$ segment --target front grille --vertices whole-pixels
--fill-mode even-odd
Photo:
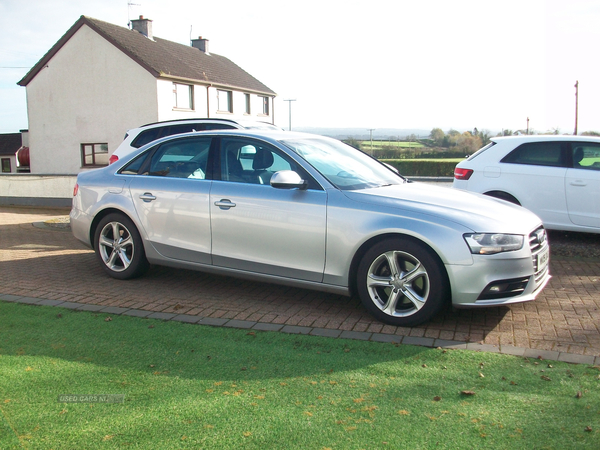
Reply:
[[[534,267],[535,277],[536,283],[543,279],[547,272],[549,266],[547,262],[548,254],[548,243],[546,231],[543,227],[540,227],[533,231],[529,236],[529,243],[532,255],[532,259]]]

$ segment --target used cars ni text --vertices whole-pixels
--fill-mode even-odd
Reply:
[[[457,165],[454,176],[453,187],[485,194],[518,204],[532,211],[542,219],[545,228],[550,229],[595,233],[600,233],[600,138],[583,136],[532,135],[528,136],[491,138],[491,143]]]
[[[70,218],[73,235],[95,250],[100,266],[112,277],[124,279],[140,276],[151,263],[350,295],[358,293],[366,309],[381,321],[398,326],[413,326],[428,320],[448,304],[463,308],[503,305],[533,300],[547,283],[549,250],[544,227],[536,215],[519,206],[485,196],[419,183],[411,183],[379,161],[339,141],[320,136],[292,132],[225,130],[176,135],[152,142],[107,167],[86,172],[78,175]]]

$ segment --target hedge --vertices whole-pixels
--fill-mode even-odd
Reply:
[[[381,159],[380,161],[388,164],[396,168],[403,176],[417,176],[440,177],[453,177],[455,167],[458,163],[453,161],[419,160],[387,159]]]

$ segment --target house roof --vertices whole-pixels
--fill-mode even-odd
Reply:
[[[157,78],[170,78],[205,84],[211,84],[222,87],[229,87],[274,96],[275,92],[227,58],[213,53],[208,54],[196,48],[177,43],[156,37],[152,40],[136,31],[85,16],[81,16],[78,20],[17,84],[25,87],[60,49],[82,26],[86,25],[120,50]]]
[[[17,151],[21,146],[21,133],[8,133],[6,134],[0,134],[0,155],[6,156],[9,155],[14,156]]]

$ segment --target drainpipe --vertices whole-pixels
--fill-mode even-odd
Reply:
[[[275,97],[271,97],[272,115],[272,125],[276,125],[274,124],[275,110]]]
[[[207,118],[210,118],[210,92],[209,90],[212,85],[208,85],[206,86],[207,92]]]

